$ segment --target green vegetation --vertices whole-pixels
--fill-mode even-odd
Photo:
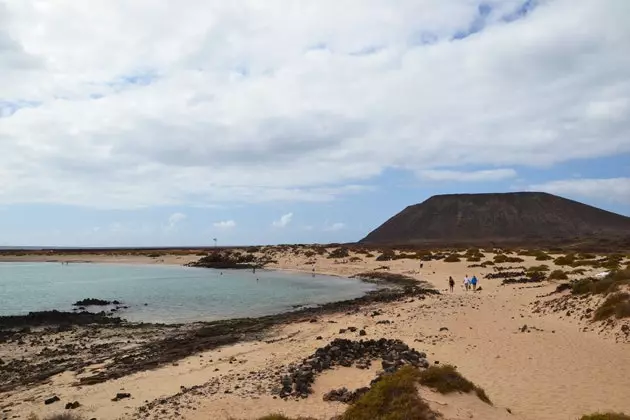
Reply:
[[[503,254],[498,254],[493,257],[495,263],[519,263],[524,262],[524,259],[523,259],[519,257],[508,257],[507,255]]]
[[[595,321],[599,321],[607,319],[613,316],[618,319],[630,317],[630,294],[624,292],[622,293],[616,293],[609,296],[607,298],[595,312],[593,318]]]
[[[588,415],[582,416],[580,420],[630,420],[630,416],[626,415],[622,413],[615,413],[610,412],[606,413],[599,413]]]
[[[404,366],[395,373],[384,377],[379,381],[364,395],[356,402],[349,407],[344,414],[340,416],[340,420],[431,420],[436,417],[429,408],[428,404],[421,399],[416,388],[420,373],[417,369],[410,366]]]
[[[486,267],[495,265],[496,264],[492,261],[488,260],[480,264],[482,267],[486,268]]]
[[[81,416],[73,413],[63,413],[61,414],[57,414],[48,416],[43,419],[44,420],[84,420],[84,417]],[[38,419],[40,418],[33,414],[32,414],[27,417],[27,420],[40,420]]]
[[[548,279],[549,280],[567,280],[568,276],[566,272],[562,270],[554,270],[549,274]]]
[[[493,404],[483,389],[477,386],[465,378],[458,372],[454,366],[450,365],[444,365],[440,366],[432,366],[420,373],[419,383],[435,390],[440,393],[445,394],[456,392],[469,393],[474,391],[479,398],[488,404]]]
[[[379,255],[376,259],[376,261],[390,261],[394,259],[395,259],[395,252],[392,250],[384,250],[381,255]]]
[[[461,261],[459,255],[457,254],[452,254],[444,258],[444,262],[459,262]]]
[[[345,258],[349,257],[349,250],[344,247],[340,247],[342,248],[337,248],[330,252],[327,258],[332,259]]]
[[[557,257],[554,261],[555,264],[561,266],[571,266],[575,261],[575,255],[573,254],[568,254],[563,256]]]
[[[621,286],[626,285],[630,285],[630,270],[625,269],[611,272],[605,277],[601,279],[591,278],[585,278],[573,283],[572,286],[571,292],[576,295],[591,294],[602,294],[606,295],[618,291]]]
[[[548,265],[543,264],[543,265],[529,267],[527,270],[528,273],[543,272],[551,271]]]

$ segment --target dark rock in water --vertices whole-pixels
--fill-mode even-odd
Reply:
[[[111,400],[114,401],[118,401],[126,398],[130,398],[131,396],[131,394],[129,393],[117,393],[115,397]]]
[[[111,302],[112,304],[116,305],[120,305],[121,303],[120,301],[116,300],[115,300]]]
[[[65,405],[65,409],[75,409],[81,406],[81,404],[77,401],[73,401],[75,402],[70,402]]]
[[[73,304],[75,306],[104,306],[112,304],[113,302],[105,300],[94,298],[87,298],[82,300],[78,301]]]
[[[86,312],[75,313],[71,312],[62,312],[55,310],[51,311],[32,312],[27,315],[5,316],[0,316],[0,330],[12,328],[43,326],[44,325],[76,325],[99,324],[119,324],[123,321],[119,318],[112,318],[108,317],[102,312],[97,314]]]
[[[47,399],[44,401],[45,405],[49,405],[54,403],[61,400],[60,399],[60,398],[56,395],[52,397]]]

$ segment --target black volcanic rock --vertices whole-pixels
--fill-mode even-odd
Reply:
[[[506,242],[522,243],[539,242],[563,242],[583,238],[605,238],[612,237],[626,239],[630,236],[630,218],[547,193],[532,192],[436,195],[421,203],[410,206],[391,218],[360,241],[364,244],[388,244],[392,245],[441,243],[442,244]]]

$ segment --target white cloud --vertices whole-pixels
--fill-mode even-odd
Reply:
[[[325,230],[328,231],[337,231],[341,230],[345,228],[345,224],[340,222],[336,222],[338,223],[333,223],[332,225],[326,226]]]
[[[178,212],[171,214],[168,219],[168,228],[171,229],[175,228],[178,224],[187,218],[185,214]]]
[[[442,170],[425,170],[419,171],[419,176],[425,179],[436,181],[482,182],[502,180],[515,177],[517,174],[515,170],[511,169],[492,169],[488,170],[466,171]]]
[[[287,226],[291,221],[293,216],[293,213],[288,213],[283,215],[282,215],[279,220],[273,221],[272,225],[275,227],[283,228]]]
[[[557,180],[535,185],[530,185],[528,189],[532,191],[542,191],[560,195],[575,196],[612,202],[617,202],[630,203],[630,178],[619,177],[621,178],[593,179],[579,179]]]
[[[236,226],[236,222],[233,220],[228,220],[224,221],[221,221],[213,223],[213,226],[220,229],[230,229],[235,227]]]
[[[362,185],[391,167],[416,172],[473,165],[477,168],[548,165],[573,159],[616,155],[630,152],[630,120],[626,117],[630,104],[630,42],[630,2],[623,0],[542,0],[525,16],[517,16],[523,0],[488,0],[489,15],[481,19],[478,3],[458,0],[378,0],[346,2],[341,10],[336,1],[298,2],[221,2],[206,0],[183,0],[176,2],[91,0],[89,9],[76,2],[56,2],[54,7],[26,0],[5,0],[0,6],[0,204],[40,202],[103,207],[130,208],[157,205],[210,205],[224,202],[327,201],[348,193],[363,192]],[[462,39],[453,39],[476,25],[481,30]]]

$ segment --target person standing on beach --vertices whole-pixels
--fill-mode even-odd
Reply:
[[[466,291],[468,291],[470,286],[470,281],[468,275],[466,275],[464,281],[464,287]]]
[[[450,292],[453,293],[454,289],[455,282],[451,275],[450,277],[449,275],[449,284]]]
[[[476,288],[478,280],[477,279],[475,275],[474,274],[471,280],[471,284],[472,284],[473,291],[476,291]]]

